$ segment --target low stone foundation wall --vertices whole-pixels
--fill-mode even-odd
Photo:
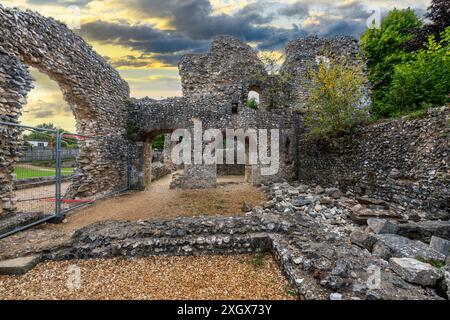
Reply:
[[[214,217],[180,218],[172,220],[160,221],[129,222],[109,221],[88,226],[77,231],[74,235],[69,246],[43,254],[44,258],[53,260],[125,256],[139,257],[143,256],[168,254],[173,255],[212,254],[219,254],[242,253],[269,250],[271,244],[268,234],[270,232],[278,232],[285,233],[289,231],[291,226],[275,216],[268,215],[267,217]]]
[[[227,164],[223,164],[221,165],[217,165],[217,175],[220,176],[231,176],[229,175],[236,176],[244,176],[245,174],[245,165]]]
[[[316,183],[324,186],[337,185],[345,191],[350,191],[356,194],[380,198],[408,209],[426,210],[427,219],[450,219],[450,128],[448,124],[450,120],[450,107],[431,109],[425,117],[417,119],[402,118],[370,125],[360,129],[346,140],[333,147],[305,142],[303,136],[299,136],[299,159],[298,174],[299,180],[308,183]]]
[[[38,177],[36,178],[24,179],[18,180],[14,180],[13,185],[14,183],[14,190],[20,190],[44,186],[55,184],[55,177]],[[70,176],[65,176],[61,177],[61,182],[66,182],[70,181],[73,177],[73,175],[68,175]]]
[[[158,180],[167,175],[171,173],[171,171],[164,163],[160,162],[153,162],[152,165],[152,175],[151,180],[154,181]]]
[[[215,188],[217,184],[217,172],[216,165],[185,165],[183,173],[177,174],[174,175],[170,186],[171,189],[202,189]]]

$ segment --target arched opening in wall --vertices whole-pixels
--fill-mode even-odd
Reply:
[[[13,165],[13,173],[14,203],[16,211],[25,213],[32,212],[41,212],[45,214],[52,214],[55,209],[55,190],[56,184],[60,185],[60,193],[63,200],[61,206],[63,210],[71,207],[71,203],[64,198],[74,176],[77,159],[82,142],[77,135],[73,135],[76,125],[76,119],[58,84],[45,74],[34,68],[29,67],[29,71],[32,78],[33,89],[28,92],[27,100],[20,111],[19,123],[28,127],[20,129],[20,135],[18,139],[18,147],[19,155]],[[65,133],[58,144],[56,130]],[[61,173],[60,184],[56,180],[57,171]],[[60,156],[60,162],[57,161],[57,152]]]
[[[163,178],[175,171],[182,170],[185,166],[174,164],[171,157],[171,153],[174,146],[183,140],[175,141],[176,142],[171,141],[171,134],[173,130],[157,130],[159,131],[152,132],[146,135],[143,144],[143,148],[141,156],[141,163],[139,171],[142,172],[142,178],[139,182],[139,188],[144,189],[150,185],[151,183]]]
[[[38,69],[29,67],[29,71],[33,79],[33,84],[34,88],[28,93],[27,103],[22,108],[22,114],[20,118],[21,123],[32,126],[42,126],[45,124],[53,124],[53,126],[72,133],[76,132],[76,120],[72,111],[69,105],[64,98],[61,90],[57,83],[45,74],[40,72]]]
[[[237,136],[227,136],[225,132],[223,132],[223,164],[217,164],[217,170],[218,182],[233,183],[240,183],[244,182],[251,183],[253,176],[253,171],[257,166],[251,164],[249,156],[251,139],[249,136],[245,137],[244,154],[238,156],[238,146],[239,142]],[[252,142],[256,149],[257,142],[256,141],[252,141]],[[234,154],[231,158],[227,154]]]
[[[246,103],[246,106],[249,108],[256,110],[260,109],[260,94],[257,92],[252,90],[250,91],[249,91]]]

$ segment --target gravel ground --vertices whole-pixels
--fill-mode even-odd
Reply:
[[[162,299],[166,300],[177,299],[234,299],[241,300],[246,299],[253,300],[257,299],[280,300],[295,299],[290,287],[273,259],[270,255],[250,255],[179,257],[151,257],[136,259],[81,260],[63,261],[56,262],[50,261],[42,263],[28,273],[22,276],[0,276],[0,300],[18,299],[134,299]],[[76,272],[70,271],[71,266],[76,266],[80,268],[80,285],[77,290],[76,282],[70,282]],[[68,286],[68,281],[74,285],[72,291]]]

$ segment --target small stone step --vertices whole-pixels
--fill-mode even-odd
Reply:
[[[24,274],[36,266],[40,261],[40,255],[34,255],[12,259],[0,261],[0,274],[11,275],[20,275]]]

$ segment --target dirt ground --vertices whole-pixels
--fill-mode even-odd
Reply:
[[[70,232],[93,223],[106,220],[124,220],[131,221],[146,220],[187,216],[216,215],[237,215],[242,214],[241,208],[244,201],[255,206],[266,200],[264,193],[257,188],[243,182],[242,177],[226,177],[218,179],[219,185],[216,189],[196,190],[173,190],[169,189],[171,174],[159,180],[151,183],[145,191],[128,193],[120,196],[98,202],[68,215],[64,224],[50,227]]]
[[[151,257],[136,259],[77,260],[56,262],[52,261],[42,263],[25,275],[19,276],[0,276],[0,300],[19,299],[130,299],[217,299],[282,300],[295,299],[296,296],[271,256],[257,254],[249,255],[182,257]]]
[[[32,199],[46,198],[55,199],[55,184],[50,185],[42,186],[34,188],[29,188],[15,191],[15,195],[18,201],[16,205],[17,205],[18,211],[23,212],[40,212],[47,213],[51,214],[55,212],[55,202],[48,200],[41,200],[25,201],[23,200]],[[61,190],[64,195],[71,182],[62,182],[61,185]]]
[[[218,180],[219,185],[216,189],[200,190],[170,190],[169,186],[171,179],[170,175],[150,184],[147,190],[139,192],[131,192],[115,197],[99,201],[93,204],[68,214],[63,224],[46,224],[40,225],[0,240],[0,260],[25,255],[45,249],[50,250],[53,246],[57,246],[68,241],[74,231],[93,223],[108,220],[134,221],[172,218],[184,216],[217,215],[237,215],[242,214],[241,208],[244,201],[253,205],[257,205],[266,200],[265,194],[257,188],[243,182],[243,177],[223,177]]]

